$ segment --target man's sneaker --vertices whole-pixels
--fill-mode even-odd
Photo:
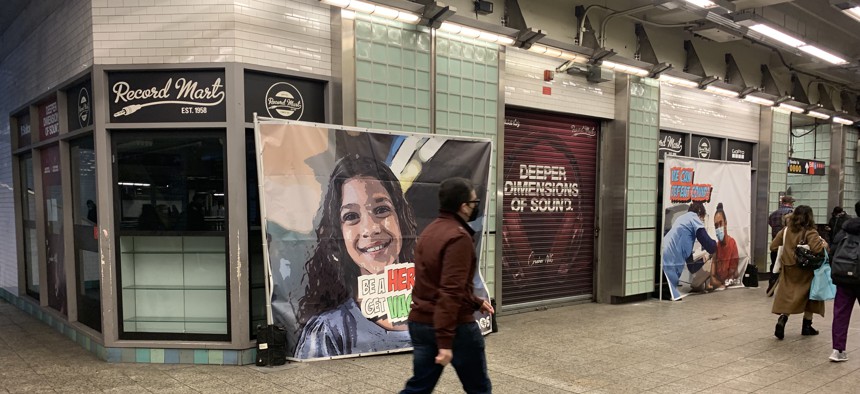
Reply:
[[[839,351],[834,349],[832,353],[829,358],[831,361],[836,362],[843,362],[848,360],[847,353],[843,351]]]

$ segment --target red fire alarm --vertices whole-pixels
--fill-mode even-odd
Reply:
[[[548,82],[553,80],[554,78],[554,72],[551,70],[544,70],[544,81]]]
[[[543,87],[543,92],[541,92],[545,95],[551,95],[552,93],[551,87]]]

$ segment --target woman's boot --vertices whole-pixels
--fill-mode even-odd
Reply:
[[[774,334],[778,339],[782,340],[784,337],[784,330],[788,319],[788,315],[784,314],[783,314],[779,316],[778,321],[776,325]]]
[[[818,335],[820,331],[818,331],[812,327],[812,320],[803,319],[802,326],[802,336]]]

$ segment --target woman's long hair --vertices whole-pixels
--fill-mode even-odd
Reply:
[[[317,245],[312,255],[305,265],[306,291],[299,301],[299,321],[302,326],[315,315],[336,308],[355,294],[355,287],[360,270],[345,249],[340,216],[343,193],[343,185],[352,178],[363,177],[378,179],[389,194],[396,212],[401,232],[402,244],[398,259],[399,263],[414,262],[414,253],[417,237],[416,221],[411,207],[405,198],[399,181],[388,166],[374,159],[351,156],[342,158],[335,166],[330,178],[328,190],[318,213],[318,226],[316,230]]]
[[[809,206],[801,205],[794,209],[788,219],[788,226],[793,232],[797,232],[815,228],[815,224],[812,210]]]

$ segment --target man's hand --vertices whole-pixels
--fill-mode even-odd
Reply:
[[[494,314],[494,309],[492,306],[489,301],[484,300],[479,310],[481,312],[487,314]]]
[[[453,354],[451,349],[439,349],[438,354],[435,359],[435,363],[444,366],[448,365],[452,359]]]

